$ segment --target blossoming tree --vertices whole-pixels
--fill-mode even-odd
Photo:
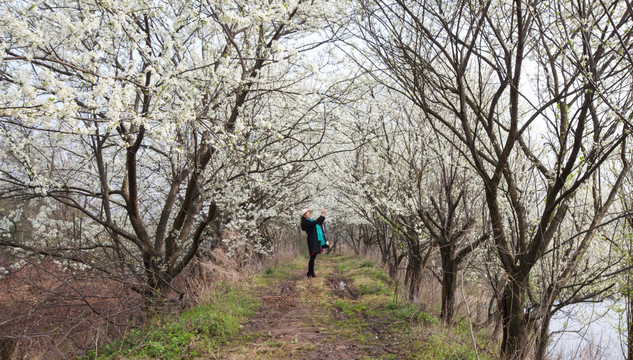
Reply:
[[[149,297],[170,286],[170,281],[186,267],[202,245],[213,246],[225,229],[236,229],[240,240],[264,251],[265,243],[257,240],[257,229],[273,216],[287,214],[292,204],[291,187],[313,169],[304,161],[307,153],[320,142],[323,120],[327,87],[319,80],[319,68],[328,65],[327,58],[307,61],[303,54],[328,41],[322,23],[324,13],[332,13],[335,5],[318,2],[290,1],[247,2],[226,0],[181,2],[144,1],[9,1],[0,5],[0,125],[1,146],[0,193],[4,199],[35,199],[5,218],[5,232],[0,244],[22,251],[55,257],[75,266],[97,268],[115,277],[133,275],[138,279],[137,291]],[[26,238],[13,236],[16,222],[28,213],[33,233]],[[74,221],[60,212],[73,209]]]

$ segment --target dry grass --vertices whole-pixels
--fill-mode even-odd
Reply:
[[[122,283],[105,278],[98,273],[65,271],[47,258],[40,262],[33,262],[10,274],[0,281],[0,301],[3,305],[3,310],[0,314],[0,333],[6,338],[15,339],[17,345],[13,357],[31,359],[59,359],[68,358],[68,354],[75,354],[121,336],[129,327],[142,321],[144,317],[141,297],[133,293]]]
[[[144,309],[144,300],[130,289],[133,279],[109,279],[101,273],[85,271],[65,271],[46,258],[43,262],[36,261],[0,279],[0,302],[3,310],[0,314],[0,339],[7,338],[16,344],[15,358],[40,359],[65,359],[82,354],[118,339],[132,327],[141,325],[155,312],[147,313]],[[274,245],[277,252],[274,256],[260,256],[246,252],[230,257],[224,248],[215,249],[209,258],[196,260],[178,277],[173,281],[172,286],[185,295],[182,299],[176,291],[166,293],[167,301],[161,305],[160,312],[178,312],[187,307],[212,301],[215,293],[214,284],[219,282],[234,285],[241,283],[263,269],[297,256],[300,245],[294,232],[279,238]],[[8,267],[15,259],[0,255],[0,266]]]
[[[556,353],[550,354],[548,355],[548,359],[553,360],[587,360],[610,359],[625,359],[624,355],[619,347],[614,347],[613,344],[608,345],[602,344],[597,340],[587,340],[582,342],[583,345],[573,351],[573,349],[562,350]]]
[[[301,248],[292,232],[283,236],[274,243],[274,251],[272,255],[259,255],[243,253],[229,255],[226,248],[221,246],[213,250],[206,260],[197,259],[190,267],[190,272],[186,275],[188,307],[208,303],[213,299],[215,289],[214,284],[220,282],[235,287],[240,287],[256,274],[281,263],[289,263],[296,259]]]

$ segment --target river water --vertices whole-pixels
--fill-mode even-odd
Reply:
[[[552,334],[552,340],[548,348],[548,354],[551,359],[587,359],[624,360],[626,333],[620,334],[619,328],[626,329],[626,317],[623,311],[624,303],[608,299],[600,303],[588,303],[571,305],[558,312],[551,322],[550,327]]]

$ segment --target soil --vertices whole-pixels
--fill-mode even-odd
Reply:
[[[260,311],[250,318],[245,325],[237,346],[221,351],[218,359],[243,359],[247,358],[268,359],[332,359],[343,360],[376,358],[405,359],[404,355],[399,353],[397,335],[390,332],[387,324],[381,319],[362,313],[357,315],[360,321],[366,324],[363,329],[364,336],[361,340],[337,337],[340,333],[336,323],[350,317],[334,307],[319,305],[333,302],[338,299],[348,299],[355,300],[361,297],[349,279],[327,272],[323,278],[307,279],[303,270],[298,269],[288,278],[274,285],[257,289],[263,306]]]

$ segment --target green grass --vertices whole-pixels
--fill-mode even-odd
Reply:
[[[363,267],[374,267],[374,263],[372,261],[368,260],[364,260],[361,264],[360,266]]]
[[[361,295],[369,295],[386,294],[390,294],[389,288],[383,285],[384,284],[374,283],[371,283],[367,284],[360,284],[359,286],[359,290]]]
[[[333,336],[338,339],[354,340],[360,345],[371,346],[376,345],[376,337],[370,332],[371,324],[382,324],[390,333],[393,338],[398,338],[400,343],[408,345],[402,352],[407,354],[406,359],[445,360],[477,359],[468,325],[466,320],[449,327],[441,323],[436,315],[422,311],[418,305],[403,301],[397,304],[393,303],[395,287],[385,271],[370,261],[355,257],[341,257],[333,260],[337,270],[336,275],[348,280],[348,285],[357,290],[361,296],[358,300],[346,299],[337,299],[331,303],[332,309],[341,313],[346,318],[334,320],[337,328]],[[479,348],[495,348],[483,331],[474,335]],[[395,355],[387,354],[379,357],[367,357],[367,359],[394,359]],[[492,359],[491,354],[479,352],[479,359]]]
[[[409,321],[414,322],[420,324],[438,324],[439,320],[432,315],[426,313],[419,310],[417,306],[409,303],[399,304],[389,303],[385,308],[385,315],[405,321]]]
[[[463,342],[461,337],[455,338],[454,334],[451,334],[447,331],[442,331],[429,336],[422,345],[421,350],[418,354],[420,356],[415,359],[440,360],[444,360],[451,359],[460,360],[464,359],[473,360],[477,359],[477,355],[471,344]],[[481,360],[487,357],[480,356]],[[454,341],[458,339],[461,341]]]
[[[151,321],[142,329],[133,330],[127,333],[123,339],[107,345],[96,351],[92,350],[83,359],[191,359],[208,354],[221,342],[226,340],[230,336],[238,332],[246,318],[254,313],[261,304],[255,297],[243,290],[221,285],[215,295],[212,303],[194,307],[182,313],[177,317],[158,318]]]
[[[386,359],[452,360],[477,358],[472,342],[468,322],[462,320],[450,326],[442,325],[434,312],[426,313],[434,304],[428,304],[424,307],[404,301],[394,302],[395,285],[381,268],[370,261],[354,256],[320,257],[317,263],[318,278],[309,280],[302,277],[294,282],[297,292],[296,305],[324,309],[303,320],[305,326],[318,328],[332,342],[352,344],[358,349],[392,348],[401,355],[384,354],[362,359]],[[241,334],[242,323],[262,305],[255,291],[223,285],[219,287],[210,303],[194,307],[174,317],[160,317],[151,321],[142,329],[130,331],[124,338],[91,353],[83,359],[183,359],[210,358],[229,349],[240,358],[276,359],[300,356],[319,347],[304,340],[284,341],[266,336],[265,332]],[[291,262],[278,264],[268,269],[250,281],[256,288],[273,287],[280,282],[304,273],[307,263],[307,257],[300,257]],[[475,334],[478,349],[496,349],[497,345],[483,332]],[[350,291],[343,299],[338,288],[332,289],[327,277],[344,280]],[[479,359],[493,359],[491,354],[479,351]]]
[[[374,267],[374,263],[368,260],[365,260],[357,256],[340,256],[331,258],[334,263],[337,264],[337,270],[340,272],[348,272],[349,270],[363,268],[361,267],[370,268]]]
[[[332,304],[334,308],[341,310],[345,314],[349,316],[355,316],[367,309],[367,305],[363,303],[350,303],[343,300],[337,300]]]
[[[253,279],[253,284],[260,286],[269,286],[289,277],[295,270],[300,268],[307,267],[307,258],[303,257],[299,257],[292,262],[284,263],[279,263],[265,270],[258,276]]]

